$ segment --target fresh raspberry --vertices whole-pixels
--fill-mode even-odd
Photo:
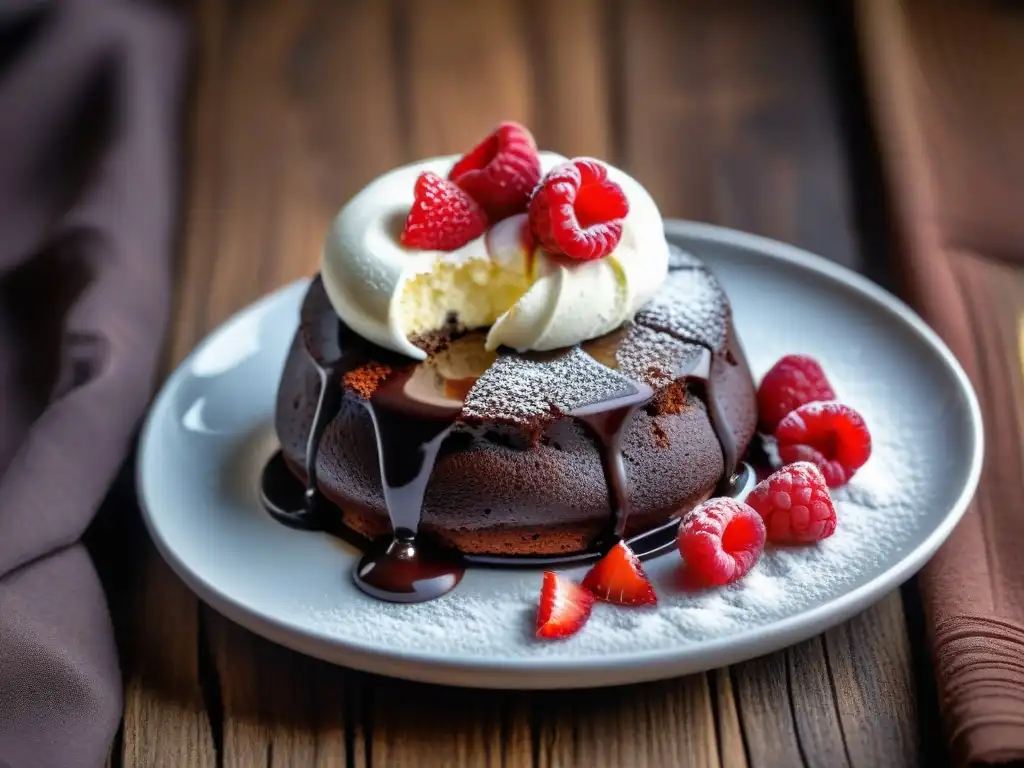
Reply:
[[[484,208],[492,223],[517,213],[525,212],[532,192],[540,180],[541,168],[535,139],[526,128],[514,122],[505,122],[453,166],[447,178],[456,183]]]
[[[836,512],[824,478],[816,466],[809,462],[797,462],[777,471],[756,486],[745,502],[761,515],[766,527],[768,541],[777,544],[794,544],[814,542],[827,538],[834,533],[837,523]]]
[[[417,179],[415,187],[415,199],[407,217],[400,239],[405,247],[430,250],[451,251],[458,249],[484,233],[488,223],[483,209],[461,188],[431,172],[424,172]]]
[[[865,464],[871,454],[871,437],[864,421],[860,414],[848,406],[834,401],[808,403],[791,412],[780,421],[775,433],[780,458],[785,465],[807,460],[816,465],[830,488],[838,487],[848,482],[859,468]]]
[[[638,606],[657,604],[657,598],[653,588],[644,571],[639,559],[625,543],[619,540],[584,577],[582,585],[601,600],[620,605]]]
[[[783,417],[800,406],[813,401],[834,400],[836,396],[821,366],[812,358],[802,355],[788,355],[778,360],[763,378],[757,393],[760,430],[766,434],[772,434]]]
[[[535,191],[529,205],[529,223],[538,240],[547,250],[579,260],[586,261],[603,258],[612,252],[621,239],[624,218],[629,212],[628,202],[620,186],[607,179],[607,168],[596,160],[581,158],[559,165],[547,174]]]
[[[764,548],[766,533],[763,519],[750,506],[728,497],[709,499],[683,517],[677,544],[685,561],[690,582],[706,586],[719,586],[729,584],[741,578],[756,564]]]
[[[539,638],[562,638],[574,634],[581,629],[590,615],[595,598],[591,593],[582,587],[552,572],[544,572],[543,582],[536,622],[536,633]]]

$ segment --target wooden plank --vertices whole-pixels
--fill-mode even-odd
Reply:
[[[802,766],[805,762],[793,715],[785,651],[732,667],[731,673],[737,687],[737,698],[749,764],[754,768],[782,765]]]
[[[256,765],[272,767],[308,766],[312,768],[341,768],[350,764],[350,735],[346,727],[351,722],[353,733],[361,716],[357,674],[278,647],[217,616],[204,607],[204,620],[209,621],[211,646],[215,649],[224,717],[222,755],[224,768],[245,768]]]
[[[623,142],[626,164],[652,193],[665,215],[718,223],[793,242],[847,265],[858,262],[853,236],[853,213],[846,184],[836,100],[826,73],[827,63],[811,4],[738,2],[723,4],[640,0],[621,3],[620,31],[625,39],[610,44],[625,50]]]
[[[855,213],[843,148],[839,111],[828,69],[830,65],[819,18],[808,3],[761,4],[744,2],[722,5],[645,0],[621,4],[624,59],[624,163],[652,190],[664,213],[716,222],[795,243],[857,268],[865,263],[853,232]],[[917,756],[912,661],[898,594],[858,618],[858,642],[839,646],[819,638],[774,655],[734,667],[729,678],[718,672],[715,688],[720,752],[730,763],[756,765],[912,765]],[[881,739],[874,753],[863,748],[862,739]],[[828,637],[846,638],[849,626]],[[891,718],[896,707],[907,719]],[[739,728],[730,717],[738,709]],[[885,673],[874,672],[884,662]]]
[[[194,231],[186,257],[185,289],[203,304],[195,335],[215,326],[229,314],[277,286],[316,269],[325,230],[340,205],[370,179],[403,160],[396,99],[388,98],[396,84],[390,4],[364,0],[335,4],[310,2],[234,4],[231,15],[232,32],[203,47],[200,67],[207,77],[222,80],[216,121],[209,119],[200,103],[196,120],[205,132],[203,140],[217,149],[197,171],[206,197],[197,196],[197,205],[209,205],[219,213],[217,219]],[[348,745],[361,731],[360,678],[273,646],[208,611],[204,613],[215,668],[222,722],[223,766],[278,765],[342,766],[357,758]],[[182,353],[196,342],[183,331],[176,339]],[[197,225],[204,223],[203,210],[196,210]]]
[[[526,0],[523,4],[524,25],[527,32],[533,91],[530,127],[542,148],[570,157],[589,156],[615,161],[617,149],[613,144],[613,133],[617,120],[612,103],[614,87],[611,81],[617,76],[618,58],[605,44],[610,25],[614,20],[608,4],[600,0],[562,0],[556,3],[545,0]]]
[[[531,706],[539,711],[539,766],[635,766],[639,768],[659,768],[671,766],[714,767],[721,765],[715,732],[713,708],[707,677],[702,674],[662,682],[597,691],[578,691],[533,695]]]
[[[211,768],[216,765],[214,738],[200,685],[199,659],[198,655],[196,599],[172,573],[150,545],[146,545],[147,552],[136,609],[137,623],[133,634],[132,665],[127,672],[122,751],[123,765],[159,768],[187,765]]]
[[[324,230],[339,205],[368,180],[401,160],[395,103],[378,97],[393,90],[390,6],[365,0],[337,6],[313,2],[233,6],[228,27],[226,2],[199,3],[199,84],[192,120],[191,182],[176,318],[170,346],[172,363],[184,357],[200,337],[234,311],[282,283],[315,270]],[[128,765],[213,765],[215,740],[223,743],[222,765],[250,765],[257,755],[269,764],[345,765],[344,700],[358,701],[353,680],[265,643],[207,612],[216,674],[207,675],[209,712],[200,694],[196,600],[155,558],[150,565],[142,625],[163,635],[141,644],[140,661],[130,677],[127,696],[124,755]],[[175,695],[168,701],[153,681],[168,670],[179,672]],[[295,711],[310,715],[296,724]],[[212,734],[210,721],[224,728]]]
[[[709,676],[709,680],[713,682],[713,704],[715,708],[716,725],[719,755],[723,768],[747,768],[748,762],[733,682],[728,668],[720,668]]]
[[[407,6],[408,16],[400,25],[400,33],[407,46],[406,68],[400,77],[406,85],[408,126],[407,145],[411,158],[462,152],[473,146],[500,121],[512,119],[531,124],[531,85],[526,44],[516,4],[496,0],[434,0]],[[372,765],[420,766],[530,765],[532,750],[528,713],[517,698],[492,693],[432,687],[373,678],[366,748]]]
[[[845,742],[843,724],[840,720],[839,711],[843,706],[845,691],[834,690],[832,682],[833,670],[826,655],[825,643],[822,637],[817,637],[786,651],[787,681],[791,710],[802,751],[808,765],[824,768],[843,768],[850,765]],[[857,674],[853,669],[837,675],[840,680],[849,680]],[[899,599],[895,602],[899,610]]]
[[[415,158],[466,152],[485,136],[502,120],[514,120],[529,124],[531,116],[531,80],[528,63],[528,51],[517,4],[503,0],[429,0],[404,5],[403,31],[408,49],[407,63],[409,143],[411,155]]]
[[[371,740],[368,744],[371,765],[416,768],[423,766],[441,766],[455,768],[474,768],[478,766],[501,766],[505,768],[526,768],[531,765],[532,750],[528,714],[524,706],[524,698],[516,694],[416,684],[384,678],[369,677],[367,683]]]
[[[833,693],[850,762],[853,766],[915,765],[922,751],[917,730],[918,714],[915,697],[906,693],[914,688],[910,646],[903,620],[902,604],[896,592],[868,611],[825,634],[830,674],[835,686]],[[939,734],[928,734],[933,739]]]

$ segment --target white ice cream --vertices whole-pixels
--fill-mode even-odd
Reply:
[[[339,212],[327,236],[320,268],[326,293],[341,319],[357,333],[379,345],[421,360],[426,355],[408,339],[443,326],[449,313],[457,312],[460,323],[470,328],[490,327],[486,345],[492,350],[503,344],[519,351],[543,351],[571,345],[608,333],[632,317],[657,291],[667,274],[668,250],[659,209],[645,189],[625,173],[608,165],[609,178],[620,185],[630,203],[620,244],[610,256],[599,260],[581,263],[537,248],[532,255],[522,243],[525,214],[500,221],[482,236],[452,253],[405,248],[398,237],[414,198],[415,181],[421,172],[432,171],[445,178],[458,156],[429,159],[388,172],[370,183]],[[552,153],[540,153],[543,174],[566,159]]]

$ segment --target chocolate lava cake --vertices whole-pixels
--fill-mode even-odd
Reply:
[[[461,332],[456,326],[416,341],[429,355],[421,362],[374,345],[340,321],[318,276],[310,286],[280,383],[275,424],[286,466],[305,483],[307,455],[312,456],[318,492],[330,502],[326,514],[337,515],[347,528],[373,540],[394,530],[385,499],[374,411],[366,406],[387,382],[404,381],[404,403],[395,404],[394,440],[416,442],[416,423],[424,410],[451,411],[453,424],[443,438],[428,480],[417,535],[445,548],[476,555],[561,555],[586,551],[607,537],[616,520],[608,463],[622,457],[630,512],[617,533],[628,538],[679,517],[729,483],[756,430],[755,386],[732,324],[730,306],[717,280],[698,259],[672,246],[668,275],[655,297],[618,330],[575,346],[544,352],[486,351],[480,332]],[[590,422],[581,417],[587,408],[641,388],[651,393],[621,427],[621,452],[609,459]],[[310,436],[316,412],[328,399],[334,403],[321,435]]]

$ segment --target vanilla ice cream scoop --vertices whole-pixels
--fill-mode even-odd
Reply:
[[[608,165],[608,178],[621,186],[630,205],[620,243],[607,258],[582,263],[528,244],[525,213],[498,222],[482,236],[451,252],[412,249],[402,246],[398,237],[413,202],[416,178],[426,170],[446,177],[457,155],[421,161],[386,173],[369,184],[342,209],[329,229],[320,266],[324,288],[338,316],[357,333],[378,345],[420,360],[427,354],[409,340],[443,327],[454,313],[466,328],[488,328],[487,349],[504,345],[519,351],[544,351],[575,344],[606,334],[626,322],[655,294],[667,275],[668,247],[659,210],[648,192],[629,175]],[[566,159],[552,153],[540,153],[543,174]]]

